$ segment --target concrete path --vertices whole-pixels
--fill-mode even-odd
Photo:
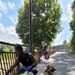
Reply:
[[[36,75],[43,75],[44,70],[47,65],[53,65],[56,70],[54,73],[54,75],[75,75],[75,58],[73,58],[73,56],[65,52],[57,52],[52,55],[51,56],[48,61],[50,63],[41,63],[37,66],[38,70],[38,74]],[[34,75],[31,73],[27,74],[30,75]]]
[[[37,75],[45,75],[43,73],[45,68],[46,68],[47,65],[52,65],[52,62],[54,62],[54,59],[51,58],[54,56],[51,56],[48,61],[48,63],[42,62],[37,66],[38,71]],[[28,75],[33,75],[30,71]]]

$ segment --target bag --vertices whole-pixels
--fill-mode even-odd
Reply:
[[[43,55],[42,55],[40,59],[43,61],[41,62],[48,63],[48,60],[44,58],[46,57]]]

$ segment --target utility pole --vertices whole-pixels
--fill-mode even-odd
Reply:
[[[32,29],[32,13],[31,15],[32,9],[32,0],[30,0],[29,3],[29,39],[30,51],[32,52],[33,51],[33,47],[31,46],[33,46],[33,42]]]

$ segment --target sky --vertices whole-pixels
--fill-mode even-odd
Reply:
[[[17,43],[22,44],[21,39],[19,39],[19,37],[16,32],[15,28],[18,21],[18,12],[19,8],[21,8],[23,4],[23,0],[0,0],[0,41],[2,41],[10,43]],[[70,40],[72,35],[72,31],[70,31],[69,23],[72,18],[72,14],[73,14],[71,10],[71,5],[74,0],[58,0],[58,2],[61,6],[62,12],[63,12],[61,18],[61,25],[63,29],[62,32],[60,32],[57,36],[55,40],[54,38],[54,41],[52,45],[58,45],[62,44],[64,40],[67,40],[68,43],[69,41]]]

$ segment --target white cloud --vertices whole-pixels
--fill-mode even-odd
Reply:
[[[72,5],[68,3],[67,6],[67,15],[68,13],[67,17],[68,15],[68,20],[71,21],[73,12],[72,13],[71,7]]]
[[[63,21],[67,21],[68,20],[68,16],[66,15],[62,15],[61,20]]]
[[[4,12],[5,13],[6,13],[8,9],[6,3],[4,2],[1,1],[3,0],[0,0],[0,10]]]
[[[15,27],[11,26],[7,28],[6,27],[6,32],[7,32],[9,36],[13,36],[18,37],[17,33],[16,35]]]
[[[24,0],[21,0],[21,4],[24,5]]]
[[[54,39],[54,43],[53,41],[52,46],[57,45],[58,45],[62,44],[64,40],[62,38],[65,34],[65,32],[61,32],[58,34],[57,35],[56,39]]]
[[[4,29],[3,24],[0,23],[0,32],[4,32]]]
[[[8,7],[11,9],[13,9],[15,6],[14,2],[10,3],[9,1],[8,3]]]
[[[59,45],[63,44],[63,42],[65,39],[68,43],[70,40],[72,35],[70,31],[69,34],[65,33],[65,31],[63,31],[58,34],[57,35],[56,39],[54,39],[54,43],[53,41],[52,46]]]
[[[0,40],[0,41],[4,41],[1,37]]]
[[[16,35],[15,27],[11,26],[6,28],[3,26],[4,25],[0,23],[0,32],[4,33],[5,35],[7,32],[7,35],[12,36],[18,37],[17,33]]]
[[[13,17],[9,16],[9,18],[12,22],[13,24],[17,24],[17,19],[16,21]]]
[[[1,19],[2,15],[0,12],[0,17]]]
[[[3,41],[13,43],[22,43],[21,40],[20,38],[19,40],[19,36],[16,34],[15,27],[14,26],[10,26],[6,28],[7,27],[2,26],[4,25],[0,23],[0,41]],[[2,33],[2,34],[1,35],[1,33]]]
[[[65,32],[64,31],[60,32],[57,36],[57,39],[61,38],[63,34],[64,36],[65,34]]]
[[[58,2],[61,6],[61,8],[63,8],[64,2],[64,0],[58,0]]]
[[[71,22],[69,21],[71,21],[73,12],[72,12],[71,8],[71,4],[69,3],[68,2],[67,7],[64,7],[67,9],[66,12],[64,11],[62,11],[66,13],[63,13],[61,19],[63,21]]]

